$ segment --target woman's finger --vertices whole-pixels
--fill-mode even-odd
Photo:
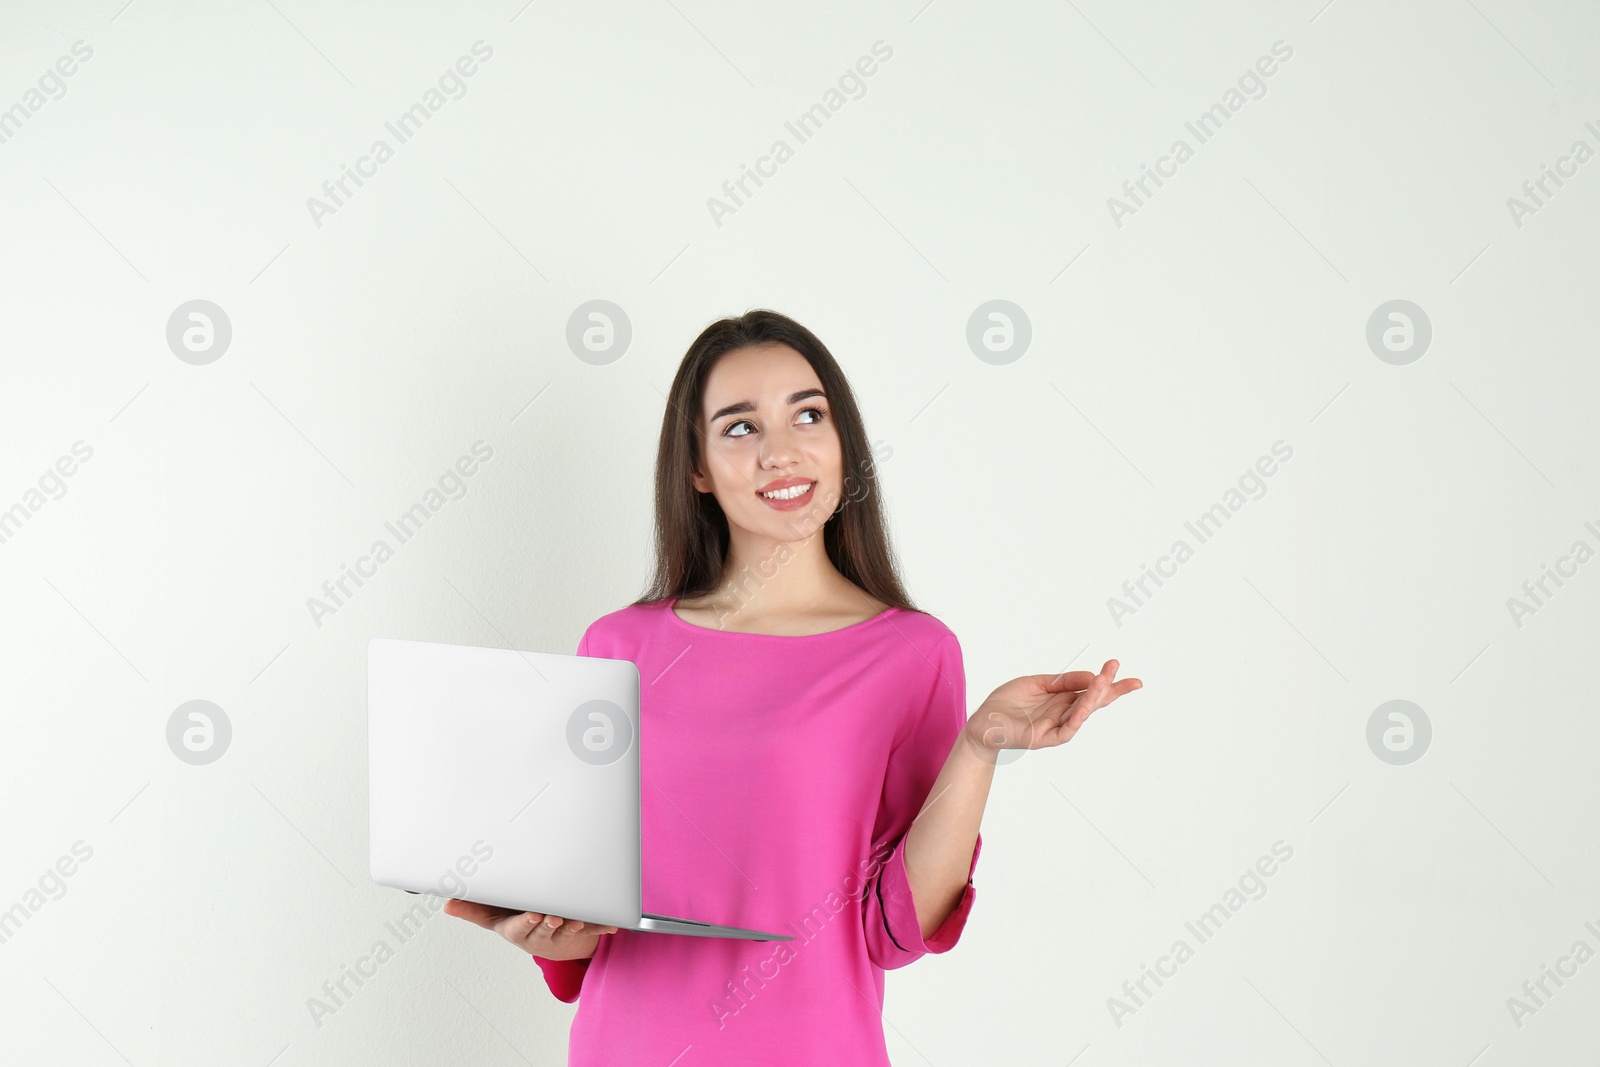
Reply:
[[[546,916],[531,924],[524,939],[525,947],[532,947],[534,950],[551,945],[556,928],[552,927],[548,920],[552,917]]]
[[[447,913],[490,929],[497,922],[518,913],[512,910],[449,897],[445,902],[444,909]]]
[[[494,928],[509,940],[521,944],[537,933],[544,916],[540,913],[518,913],[504,920]]]
[[[484,924],[520,947],[537,954],[539,949],[566,945],[584,936],[619,932],[617,927],[592,924],[548,914],[529,912],[521,913],[511,912],[507,909],[498,909],[509,912],[507,916]]]
[[[1067,671],[1054,676],[1042,675],[1037,677],[1045,681],[1045,688],[1052,692],[1070,692],[1083,690],[1096,676],[1094,672],[1083,670]]]

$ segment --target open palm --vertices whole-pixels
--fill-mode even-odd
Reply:
[[[1115,681],[1118,660],[1107,660],[1098,674],[1083,670],[1050,675],[1019,676],[1003,684],[992,693],[968,722],[968,736],[993,760],[1002,749],[1039,749],[1061,745],[1073,737],[1092,713],[1116,699],[1143,686],[1137,677]]]

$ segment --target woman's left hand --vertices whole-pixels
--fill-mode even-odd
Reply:
[[[1114,681],[1119,664],[1115,659],[1107,661],[1097,675],[1083,669],[1054,675],[1034,675],[1015,678],[996,689],[967,722],[965,736],[984,760],[996,764],[1005,749],[1031,750],[1057,746],[1070,740],[1094,711],[1143,686],[1137,677]]]

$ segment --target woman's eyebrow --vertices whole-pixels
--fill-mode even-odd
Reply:
[[[709,421],[714,422],[723,417],[729,415],[750,412],[755,410],[754,404],[749,401],[743,401],[720,409],[712,415]],[[826,397],[822,389],[814,388],[795,392],[788,396],[786,402],[791,405],[811,397]]]

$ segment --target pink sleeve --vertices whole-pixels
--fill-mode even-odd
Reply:
[[[535,956],[533,958],[540,968],[545,981],[551,992],[558,1000],[570,1003],[577,1000],[591,959],[553,961]],[[589,654],[588,647],[589,631],[585,631],[577,647],[576,654],[582,656]]]
[[[571,1003],[578,999],[584,977],[591,959],[554,961],[535,956],[532,957],[539,966],[547,985],[554,996],[561,1001]]]
[[[870,961],[886,970],[902,967],[928,953],[945,953],[957,943],[975,898],[972,876],[982,845],[981,833],[975,843],[966,887],[949,915],[928,939],[922,939],[905,863],[905,836],[967,721],[965,674],[960,644],[953,634],[943,637],[930,656],[933,680],[924,704],[911,707],[890,755],[873,836],[872,857],[887,857],[880,872],[867,886],[864,913],[864,930]]]

